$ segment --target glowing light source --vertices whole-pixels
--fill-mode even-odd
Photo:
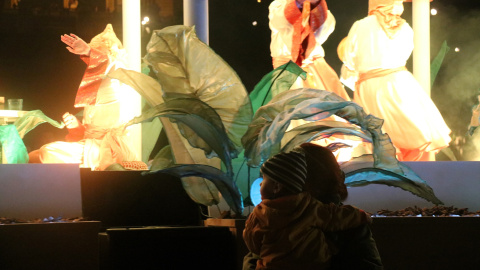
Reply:
[[[260,186],[260,184],[263,180],[263,178],[259,177],[253,182],[250,188],[250,197],[252,202],[254,206],[258,205],[261,201]]]
[[[127,67],[140,73],[142,60],[141,53],[141,23],[141,8],[140,1],[130,0],[124,0],[122,6],[122,15],[123,45],[127,53]],[[129,131],[130,133],[129,140],[131,140],[132,146],[137,156],[142,158],[142,133],[141,126],[133,127]],[[131,115],[133,116],[141,114],[141,97],[139,94],[135,94],[131,101],[132,106],[126,106],[121,110],[125,110],[125,115]]]
[[[456,47],[455,50],[455,52],[459,52],[460,50],[460,48]]]
[[[438,14],[436,13],[438,13],[436,9],[432,8],[431,11],[431,15],[434,16]]]
[[[257,21],[253,21],[252,24],[253,26],[257,26]]]
[[[149,21],[149,17],[144,17],[141,23],[143,25],[147,24]]]

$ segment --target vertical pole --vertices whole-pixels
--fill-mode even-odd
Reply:
[[[122,5],[122,13],[123,17],[122,21],[123,31],[123,45],[127,53],[127,67],[140,73],[141,71],[141,5],[139,0],[123,0]],[[142,157],[142,134],[141,125],[135,125],[129,129],[129,135],[134,147],[136,154],[140,160]],[[140,114],[141,112],[141,97],[139,94],[135,94],[132,98],[131,107],[126,109],[130,110],[132,114],[132,118]]]
[[[195,28],[198,38],[204,42],[204,43],[209,44],[209,25],[208,18],[209,20],[208,7],[208,0],[183,0],[184,8],[184,25],[189,26],[195,26]]]
[[[410,0],[413,2],[412,11],[413,22],[414,40],[413,63],[413,74],[429,97],[431,95],[430,62],[430,2],[433,0]],[[428,155],[428,161],[435,161],[435,155],[431,152],[424,154]]]
[[[183,17],[185,26],[195,26],[195,30],[198,38],[206,44],[209,44],[209,25],[208,0],[183,0]],[[212,207],[208,207],[208,215],[212,217]]]
[[[123,18],[122,22],[123,30],[123,45],[127,51],[128,65],[129,69],[137,71],[141,71],[141,24],[140,5],[140,1],[136,0],[123,0],[122,8]]]
[[[413,63],[413,73],[417,80],[429,96],[431,91],[430,70],[430,0],[413,0],[413,22],[414,40]]]

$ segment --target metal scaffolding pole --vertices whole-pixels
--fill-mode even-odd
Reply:
[[[209,25],[208,0],[183,0],[184,8],[184,25],[189,26],[195,26],[195,28],[198,38],[207,44],[209,44]]]
[[[414,40],[413,63],[413,74],[428,95],[430,95],[431,90],[430,67],[430,2],[433,0],[409,0],[413,2],[412,12],[413,22]]]

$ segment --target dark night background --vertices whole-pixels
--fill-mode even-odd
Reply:
[[[69,111],[75,114],[78,110],[73,109],[73,101],[85,67],[84,63],[76,56],[68,52],[60,39],[60,35],[73,32],[87,41],[104,29],[107,23],[112,23],[117,36],[122,39],[121,11],[110,13],[105,11],[105,0],[79,0],[78,10],[72,11],[63,10],[63,0],[22,0],[18,9],[9,9],[9,0],[0,0],[0,95],[6,98],[24,98],[24,110],[40,109],[48,116],[60,122],[62,113]],[[431,96],[455,135],[460,136],[465,134],[480,83],[480,0],[434,0],[430,7],[438,9],[438,14],[431,17],[431,59],[436,55],[443,41],[447,41],[450,49],[431,91]],[[232,66],[239,75],[248,91],[272,68],[269,49],[270,33],[268,26],[268,6],[272,0],[263,0],[259,3],[255,0],[209,0],[210,40],[209,45]],[[346,36],[353,23],[367,14],[368,0],[329,0],[327,3],[337,22],[335,30],[323,46],[326,52],[326,60],[338,73],[342,64],[336,54],[337,46],[341,39]],[[183,23],[183,1],[173,0],[173,16],[163,17],[158,15],[162,5],[156,5],[152,1],[142,0],[142,16],[147,15],[152,19],[149,26],[153,29],[160,29],[166,26]],[[25,142],[30,151],[43,144],[55,140],[61,140],[66,132],[44,124],[27,134]],[[412,3],[405,3],[405,11],[403,16],[412,26],[411,15]],[[142,32],[142,47],[145,47],[150,37],[148,33]],[[411,59],[407,66],[411,70]],[[461,51],[455,52],[457,46]]]

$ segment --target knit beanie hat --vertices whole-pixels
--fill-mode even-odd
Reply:
[[[348,192],[345,183],[345,174],[341,169],[332,151],[325,147],[312,143],[303,143],[292,151],[302,151],[305,155],[306,158],[308,171],[305,183],[304,191],[308,192],[317,199],[325,203],[329,203],[332,202],[337,204],[345,200],[348,196]]]
[[[293,151],[288,153],[280,153],[274,156],[269,159],[262,165],[261,170],[262,173],[267,175],[273,180],[285,186],[289,190],[295,193],[299,193],[303,191],[307,174],[307,165],[305,157],[303,153]]]

